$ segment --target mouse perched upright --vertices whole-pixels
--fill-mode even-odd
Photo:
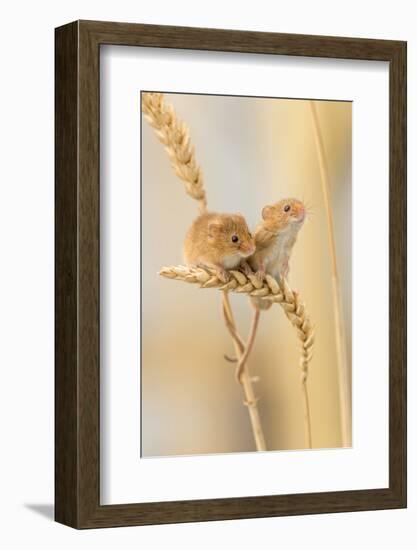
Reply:
[[[289,259],[299,231],[303,225],[306,215],[306,208],[300,200],[293,198],[288,198],[271,205],[265,206],[262,211],[262,221],[256,229],[254,236],[256,248],[256,252],[248,261],[250,266],[256,273],[262,281],[267,273],[279,281],[288,277],[289,269]],[[270,303],[258,299],[254,303],[262,309],[269,309]]]
[[[238,268],[243,259],[247,258],[255,252],[255,245],[245,220],[241,214],[204,213],[195,220],[187,233],[184,244],[184,258],[187,264],[214,268],[220,280],[226,283],[230,278],[227,270]]]

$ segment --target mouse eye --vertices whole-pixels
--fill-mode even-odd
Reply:
[[[284,212],[287,212],[291,209],[290,204],[289,206],[288,204],[284,206]]]
[[[231,237],[233,243],[237,243],[239,240],[238,236],[237,235],[233,235],[232,238]]]

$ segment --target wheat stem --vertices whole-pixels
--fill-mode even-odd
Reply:
[[[236,378],[237,382],[241,383],[242,382],[241,378],[247,362],[249,356],[252,350],[256,336],[258,325],[259,323],[260,311],[258,307],[254,306],[254,314],[250,331],[249,335],[244,352],[243,353],[238,361],[236,369]]]
[[[347,357],[346,346],[342,316],[342,305],[336,255],[336,249],[334,231],[333,213],[332,212],[328,169],[323,140],[316,106],[314,101],[309,101],[313,125],[314,135],[318,159],[321,178],[321,184],[326,214],[328,236],[331,261],[332,281],[332,290],[334,317],[334,325],[336,349],[337,361],[338,383],[339,392],[342,440],[343,447],[351,447],[351,402],[349,397]]]
[[[311,421],[309,398],[307,384],[307,379],[303,379],[301,383],[301,387],[302,391],[304,408],[304,417],[305,439],[305,444],[307,448],[312,449]]]
[[[258,409],[256,396],[255,396],[250,375],[249,370],[246,364],[246,360],[249,354],[250,350],[248,351],[249,344],[242,346],[240,337],[238,337],[236,325],[231,307],[227,290],[223,290],[223,312],[226,325],[232,337],[238,362],[238,366],[242,364],[242,369],[239,381],[242,385],[245,398],[244,404],[247,406],[250,418],[254,438],[257,451],[266,451],[266,445]],[[252,337],[253,340],[255,336],[254,333]],[[256,334],[256,326],[254,330]],[[241,360],[245,357],[244,361]],[[251,332],[253,333],[253,327]]]
[[[223,316],[225,321],[226,327],[229,331],[231,335],[239,355],[243,355],[245,348],[245,344],[237,331],[236,326],[233,320],[234,319],[229,299],[228,298],[227,291],[224,291],[225,296],[223,297],[222,304]]]

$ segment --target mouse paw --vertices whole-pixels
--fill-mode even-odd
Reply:
[[[259,269],[255,274],[257,278],[260,282],[263,282],[265,279],[266,273],[264,269]]]
[[[223,268],[218,268],[216,271],[216,275],[218,279],[224,283],[225,283],[229,282],[231,277],[229,272],[227,271]]]
[[[287,259],[282,266],[281,274],[280,274],[283,279],[287,279],[289,274],[289,264]]]
[[[252,275],[253,273],[253,271],[250,266],[248,262],[244,261],[243,261],[240,266],[242,272],[247,276]]]

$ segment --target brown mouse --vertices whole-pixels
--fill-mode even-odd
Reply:
[[[262,211],[262,221],[257,227],[254,235],[256,251],[248,260],[250,266],[262,281],[267,273],[279,281],[288,277],[290,256],[298,234],[306,218],[306,208],[302,201],[294,198],[286,198],[272,205],[265,206]],[[253,303],[262,309],[269,309],[270,303],[258,299]]]
[[[186,264],[214,268],[219,279],[226,283],[230,278],[227,270],[238,268],[243,259],[247,258],[255,252],[255,244],[244,217],[240,214],[224,214],[209,212],[201,215],[194,221],[187,233],[184,244],[184,257]]]

